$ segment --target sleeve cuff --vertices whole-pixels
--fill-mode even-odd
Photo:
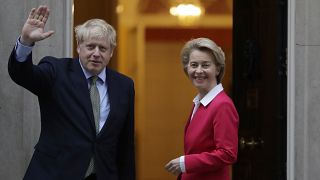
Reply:
[[[32,49],[34,45],[30,46],[23,45],[20,41],[20,37],[19,37],[16,42],[15,46],[16,56],[17,61],[22,62],[23,62],[27,59],[28,55],[32,52]]]
[[[185,157],[184,156],[180,156],[179,160],[180,164],[180,168],[182,173],[185,173],[186,172],[185,167]]]

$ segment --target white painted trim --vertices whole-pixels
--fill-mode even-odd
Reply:
[[[229,15],[217,15],[211,16],[213,15],[208,15],[201,17],[195,21],[196,22],[190,24],[191,26],[202,27],[208,27],[213,28],[211,27],[220,28],[232,28],[233,22],[233,18],[231,14]],[[146,27],[188,27],[188,25],[185,25],[185,26],[180,23],[179,22],[178,18],[170,15],[145,15],[138,18],[145,24]]]
[[[63,27],[67,28],[65,30],[65,42],[64,57],[73,57],[73,0],[66,0],[65,3],[65,14],[66,12],[65,21],[65,26]]]
[[[287,58],[288,66],[287,64],[288,69],[287,78],[288,76],[287,93],[287,180],[294,180],[295,178],[295,0],[288,0],[288,51]]]

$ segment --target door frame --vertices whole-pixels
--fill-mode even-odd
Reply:
[[[288,70],[287,71],[288,75],[287,76],[288,80],[287,85],[287,141],[287,180],[294,180],[295,173],[294,169],[295,165],[295,160],[294,156],[295,152],[294,149],[295,145],[295,141],[294,137],[295,133],[295,6],[296,0],[288,0],[288,35],[287,33],[288,38],[288,42],[287,48],[288,46],[287,57],[287,66]],[[73,22],[66,21],[66,26],[69,30],[67,32],[66,44],[68,44],[65,51],[66,55],[71,55],[72,44],[70,39],[72,39],[72,33],[70,33],[73,25]],[[71,17],[73,17],[73,1],[67,1],[66,10]]]
[[[74,0],[69,0],[65,1],[65,6],[66,16],[63,23],[64,23],[65,33],[64,38],[65,42],[64,57],[73,57],[73,32],[74,24],[73,20],[74,14]]]
[[[288,78],[287,87],[287,180],[294,180],[295,174],[295,153],[294,149],[295,145],[295,108],[295,0],[288,0],[288,29],[287,36],[288,41],[287,48],[288,46],[287,57],[287,80]]]

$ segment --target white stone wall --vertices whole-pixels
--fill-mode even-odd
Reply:
[[[33,55],[35,61],[46,55],[50,55],[59,57],[70,56],[71,52],[71,43],[69,36],[71,32],[72,22],[70,11],[71,0],[0,0],[1,4],[0,9],[0,55],[2,58],[0,64],[0,160],[1,164],[0,169],[0,175],[1,179],[12,180],[17,180],[22,178],[33,152],[33,148],[40,132],[40,126],[38,104],[35,96],[13,83],[9,77],[7,70],[7,61],[10,53],[31,8],[36,7],[41,4],[47,4],[51,10],[51,15],[47,24],[47,29],[53,29],[55,33],[52,37],[36,45]],[[293,47],[294,59],[289,59],[289,64],[294,62],[293,73],[290,78],[294,83],[294,103],[292,121],[294,129],[293,146],[294,152],[292,162],[294,166],[293,171],[294,177],[290,177],[290,180],[308,180],[319,179],[320,175],[320,117],[319,113],[320,109],[320,0],[287,0],[294,1],[294,10],[295,16],[294,23],[294,43]]]
[[[0,0],[1,5],[0,8],[0,56],[3,58],[0,62],[0,122],[0,175],[1,179],[10,180],[15,180],[22,179],[30,159],[33,152],[33,148],[38,138],[40,131],[39,108],[36,96],[16,85],[9,77],[7,69],[8,58],[16,40],[20,33],[22,27],[32,7],[36,7],[42,4],[48,5],[51,10],[51,14],[47,23],[47,29],[51,29],[55,31],[54,35],[48,39],[36,44],[33,53],[34,61],[38,62],[43,56],[48,55],[62,57],[71,55],[71,36],[70,36],[72,24],[71,8],[72,0]]]
[[[295,25],[294,29],[295,33],[294,56],[295,56],[294,60],[295,66],[292,80],[295,82],[295,87],[294,128],[294,175],[294,180],[308,180],[319,179],[320,175],[319,166],[320,168],[320,102],[320,7],[320,0],[295,0]]]

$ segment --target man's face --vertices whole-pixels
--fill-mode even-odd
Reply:
[[[93,75],[96,75],[100,73],[103,69],[103,68],[107,66],[113,54],[113,50],[105,37],[103,38],[96,38],[92,37],[94,38],[89,38],[83,41],[82,43],[78,44],[77,51],[78,52],[81,63],[84,68],[85,69]]]

